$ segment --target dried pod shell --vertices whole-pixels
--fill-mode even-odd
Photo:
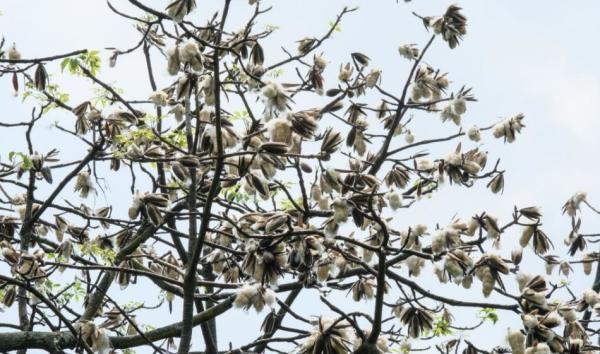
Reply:
[[[487,185],[487,186],[492,192],[496,194],[503,191],[504,185],[504,174],[502,173],[498,173]]]
[[[16,288],[15,286],[9,285],[5,291],[3,299],[3,305],[7,307],[11,307],[15,300],[17,295]]]
[[[40,91],[45,91],[48,80],[48,75],[43,64],[41,62],[37,67],[34,76],[34,85],[36,89]]]
[[[264,152],[272,154],[286,154],[288,151],[288,145],[284,143],[280,142],[266,142],[261,144],[258,148],[259,153],[260,152]]]

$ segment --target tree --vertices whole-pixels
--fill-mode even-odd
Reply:
[[[563,207],[572,220],[568,258],[550,255],[553,243],[543,230],[539,207],[515,207],[511,220],[503,224],[487,212],[442,224],[400,226],[395,217],[424,198],[432,198],[441,186],[466,189],[485,182],[492,193],[502,193],[505,173],[498,162],[487,164],[488,153],[474,145],[487,134],[512,144],[524,126],[522,113],[485,126],[463,129],[461,120],[474,96],[470,88],[452,86],[449,76],[424,60],[431,45],[458,46],[466,32],[467,20],[459,6],[450,6],[441,16],[416,16],[430,36],[424,45],[400,45],[398,57],[411,65],[400,93],[382,87],[383,76],[366,53],[355,52],[339,63],[319,50],[340,28],[341,19],[357,9],[344,8],[323,35],[298,39],[296,51],[284,49],[285,59],[273,62],[263,48],[275,28],[257,30],[256,21],[271,9],[251,0],[249,20],[241,25],[227,21],[232,0],[224,0],[222,9],[204,24],[195,23],[195,0],[176,0],[160,11],[135,0],[129,0],[143,15],[128,14],[108,3],[114,14],[134,23],[141,36],[138,44],[126,50],[110,49],[109,67],[117,65],[120,58],[142,51],[150,93],[148,100],[136,100],[101,77],[100,52],[85,49],[31,60],[18,52],[27,44],[0,44],[0,73],[33,109],[29,121],[0,123],[3,133],[24,132],[27,151],[2,151],[0,186],[2,209],[0,232],[4,268],[0,276],[4,307],[17,309],[14,321],[2,324],[11,330],[0,334],[0,351],[39,349],[55,352],[70,350],[93,352],[149,347],[156,352],[189,353],[193,344],[207,353],[279,352],[295,348],[300,353],[373,353],[435,349],[441,352],[487,353],[493,348],[484,348],[455,331],[473,331],[501,316],[515,317],[507,338],[510,349],[497,347],[492,352],[534,353],[594,351],[592,310],[600,312],[598,285],[578,296],[566,284],[520,270],[521,259],[546,266],[549,276],[556,265],[565,277],[574,271],[571,265],[580,262],[588,275],[599,254],[586,251],[586,240],[597,235],[580,233],[579,206],[587,202],[585,193],[577,193]],[[227,347],[224,317],[227,312],[255,309],[264,322],[253,340],[236,348]],[[59,62],[63,75],[76,75],[92,84],[90,99],[73,105],[46,68]],[[458,125],[458,133],[419,140],[413,132],[413,115],[440,115],[442,125]],[[66,116],[50,133],[58,148],[39,152],[31,135],[51,111]],[[162,300],[155,306],[130,302],[132,285],[139,281],[146,281],[144,291],[156,293]],[[166,308],[172,313],[172,323],[153,329],[136,318]],[[295,300],[309,296],[328,307],[331,316],[294,309]],[[128,177],[132,203],[124,208],[105,187],[121,183]],[[80,156],[72,160],[62,161],[61,136],[77,137]],[[454,314],[464,308],[477,310],[481,318],[474,327],[455,323]],[[517,249],[507,252],[504,245],[513,229],[521,233]],[[443,145],[449,153],[434,157],[421,149]],[[353,300],[337,304],[330,294],[347,292]],[[431,290],[425,268],[432,268],[438,285]],[[158,70],[168,71],[170,82],[160,85]],[[87,201],[100,194],[108,203],[94,206]],[[74,191],[84,201],[78,206],[72,202]],[[447,288],[463,290],[448,296]]]

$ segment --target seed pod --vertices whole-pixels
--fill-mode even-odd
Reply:
[[[338,88],[334,88],[327,90],[325,94],[327,95],[325,96],[332,97],[337,96],[339,94],[343,92],[344,91]]]
[[[183,119],[185,112],[185,107],[180,103],[178,103],[168,112],[173,114],[177,122],[181,122]]]
[[[14,91],[14,95],[16,96],[18,95],[19,87],[18,78],[16,72],[12,74],[12,86]]]
[[[87,231],[87,227],[80,227],[72,225],[68,225],[67,232],[78,242],[82,243],[86,242],[89,238],[89,232]]]
[[[22,255],[19,259],[18,263],[17,263],[15,268],[15,272],[25,277],[30,277],[34,276],[38,266],[38,263],[33,256],[29,255]]]
[[[159,159],[163,157],[164,157],[165,153],[164,149],[159,145],[154,144],[149,146],[144,150],[143,154],[147,157],[153,159]]]
[[[432,313],[427,310],[416,307],[408,307],[403,313],[400,319],[401,319],[402,323],[408,327],[408,333],[410,337],[414,338],[418,338],[423,332],[428,331],[432,329],[433,325],[434,318]]]
[[[370,73],[366,76],[365,80],[365,84],[368,88],[372,88],[380,82],[381,76],[381,70],[373,69],[372,69]]]
[[[131,220],[135,220],[139,216],[140,210],[141,205],[139,201],[137,202],[134,201],[130,207],[128,209],[128,215]]]
[[[93,213],[98,217],[105,218],[109,216],[110,213],[112,208],[110,207],[102,207],[98,209]]]
[[[594,306],[596,304],[600,301],[600,298],[598,293],[592,289],[587,289],[589,290],[584,291],[582,296],[585,303],[590,306]]]
[[[4,294],[3,301],[4,306],[9,307],[11,307],[14,302],[16,298],[17,293],[16,291],[16,287],[12,285],[11,285],[9,286],[8,286]]]
[[[361,278],[353,284],[351,288],[353,300],[357,302],[363,299],[367,300],[373,298],[375,291],[374,283],[371,279],[365,278]]]
[[[532,279],[530,273],[520,272],[516,274],[516,280],[520,291],[524,291],[523,290],[528,284]]]
[[[226,283],[235,283],[239,282],[240,278],[240,268],[236,266],[226,266],[223,273],[223,277]]]
[[[344,107],[344,104],[342,100],[334,100],[334,101],[327,105],[321,109],[321,114],[338,111]]]
[[[349,210],[348,202],[345,200],[341,198],[337,198],[332,202],[331,207],[334,211],[334,215],[333,217],[335,222],[337,223],[341,223],[345,222],[348,218]]]
[[[559,266],[559,271],[566,277],[570,276],[569,275],[573,270],[568,261],[562,261]]]
[[[16,45],[16,43],[13,43],[11,47],[9,48],[8,53],[8,59],[11,60],[20,60],[21,58],[21,53],[17,50]]]
[[[171,165],[171,167],[172,171],[175,177],[181,181],[185,181],[189,178],[189,174],[187,169],[180,163],[176,162]]]
[[[320,186],[316,183],[312,185],[311,190],[311,199],[315,201],[320,201],[322,196],[321,190]]]
[[[333,131],[330,127],[325,131],[321,147],[321,153],[328,157],[330,155],[336,152],[343,140],[339,132]]]
[[[520,213],[527,218],[531,220],[538,220],[542,215],[539,207],[527,207],[519,210]]]
[[[258,42],[255,42],[251,50],[250,56],[253,64],[256,65],[262,65],[264,62],[264,53],[262,47]]]
[[[95,213],[96,216],[101,218],[105,218],[109,217],[110,213],[111,213],[112,207],[108,206],[110,207],[102,207],[96,210]],[[108,229],[110,225],[109,224],[107,220],[100,220],[101,225],[104,229]]]
[[[132,233],[130,229],[125,229],[117,233],[116,238],[116,245],[121,249],[126,246],[126,244],[130,241],[132,237]]]
[[[260,145],[258,149],[259,152],[264,152],[272,154],[286,154],[288,151],[288,145],[284,143],[280,142],[265,142]]]
[[[53,180],[51,170],[49,167],[43,167],[40,171],[41,174],[44,179],[47,183],[52,184]]]
[[[313,171],[312,167],[307,163],[303,161],[302,160],[299,165],[302,171],[306,173],[312,173]]]
[[[535,231],[536,227],[533,225],[528,225],[523,228],[519,243],[521,247],[526,247],[529,243]]]
[[[596,305],[594,305],[594,310],[596,314],[596,316],[599,316],[600,318],[600,303],[596,303]]]
[[[393,190],[386,194],[386,195],[388,202],[390,206],[393,210],[397,210],[398,208],[402,207],[402,194],[395,190]]]
[[[546,254],[552,247],[553,249],[553,244],[547,235],[540,229],[536,227],[535,231],[533,235],[533,241],[532,243],[535,253],[541,255]]]
[[[519,265],[522,259],[522,254],[523,250],[522,248],[518,248],[511,251],[511,260],[513,264],[518,265]]]
[[[162,223],[162,217],[160,211],[155,205],[149,204],[145,206],[148,213],[148,216],[152,224],[157,227]]]
[[[30,156],[30,160],[32,164],[32,167],[34,171],[41,171],[44,161],[43,156],[36,152]]]
[[[44,250],[42,249],[36,249],[32,254],[35,259],[39,262],[43,261],[46,255]]]
[[[269,197],[269,193],[270,191],[267,182],[253,173],[248,173],[246,176],[246,180],[248,184],[256,190],[261,196],[264,199]]]
[[[320,282],[324,282],[328,279],[330,274],[333,269],[333,265],[329,257],[320,260],[317,264],[316,275],[317,273],[317,278]]]
[[[368,66],[370,59],[369,57],[364,54],[357,52],[355,52],[351,54],[352,58],[357,61],[360,65],[364,66]]]
[[[473,277],[470,275],[464,276],[461,282],[461,285],[466,289],[470,289],[471,286],[473,281]]]
[[[57,248],[55,252],[59,255],[59,258],[64,258],[65,262],[69,262],[73,250],[71,241],[67,239],[67,240],[63,241]],[[59,269],[60,273],[64,272],[65,268],[64,266],[60,266]]]
[[[305,54],[309,52],[317,41],[316,38],[305,38],[296,42],[299,44],[297,49],[300,54]]]
[[[171,75],[177,75],[178,72],[181,67],[181,61],[179,58],[179,47],[177,46],[173,48],[169,48],[167,51],[167,72]]]
[[[48,76],[44,66],[41,62],[37,67],[34,76],[34,86],[37,90],[42,91],[44,91],[46,87],[48,80]]]
[[[481,273],[482,291],[483,295],[487,298],[491,293],[494,287],[496,282],[494,277],[489,267],[483,267]]]
[[[549,328],[554,328],[560,326],[562,323],[562,319],[558,313],[557,311],[551,311],[551,312],[544,316],[540,321],[541,324]]]
[[[152,205],[156,207],[159,207],[164,208],[168,206],[169,202],[168,197],[164,194],[154,193],[150,193],[152,194],[146,194],[143,198],[144,203],[148,205]]]
[[[550,261],[546,261],[545,266],[546,274],[551,276],[554,270],[557,265],[557,263],[551,262]]]
[[[275,310],[271,310],[265,317],[261,325],[260,329],[262,333],[272,333],[272,332],[276,327],[277,314]]]
[[[282,213],[278,213],[268,218],[265,224],[265,232],[270,233],[271,233],[278,229],[287,223],[289,219],[289,215],[287,214]]]
[[[54,215],[54,221],[56,225],[56,228],[61,231],[64,231],[68,228],[66,227],[70,224],[61,216],[59,215]]]
[[[463,170],[469,174],[474,175],[476,175],[481,170],[481,166],[477,163],[474,161],[464,161],[463,165],[462,166]]]
[[[318,127],[318,121],[321,117],[320,112],[316,109],[311,109],[293,113],[290,117],[290,119],[292,130],[301,137],[305,139],[312,139],[314,134]]]
[[[176,100],[180,100],[188,97],[191,93],[192,88],[195,87],[196,83],[196,79],[191,78],[190,75],[185,75],[183,76],[182,76],[178,79],[176,88],[175,93]]]
[[[584,272],[586,275],[590,275],[592,271],[592,266],[594,258],[591,254],[587,253],[583,255],[582,264]]]
[[[2,245],[2,255],[5,260],[10,264],[15,264],[19,261],[20,253],[19,253],[13,248],[11,244],[3,240]]]
[[[117,277],[117,281],[119,285],[121,290],[123,290],[128,287],[128,286],[130,282],[131,274],[123,270],[122,270],[118,272]]]
[[[284,118],[277,118],[272,120],[268,123],[268,127],[272,142],[276,142],[288,144],[292,141],[292,125],[290,121]]]
[[[91,102],[89,101],[85,101],[76,106],[72,109],[73,114],[77,116],[78,117],[85,116],[85,114],[88,108],[91,107]]]
[[[498,173],[487,185],[487,187],[495,194],[496,194],[503,191],[504,185],[504,178],[503,173]]]
[[[119,54],[119,51],[114,49],[109,57],[109,67],[114,68],[116,65]]]
[[[510,329],[508,331],[507,339],[511,348],[513,354],[524,354],[525,352],[525,336],[520,330],[516,330]]]
[[[178,158],[178,162],[185,167],[190,168],[196,168],[200,167],[200,163],[197,157],[190,155],[185,155]]]
[[[166,11],[173,21],[177,23],[181,23],[184,17],[194,10],[196,7],[196,0],[175,0],[166,7]]]
[[[443,230],[437,230],[432,236],[431,247],[432,253],[435,254],[440,254],[444,249],[446,242],[445,235]]]
[[[120,164],[121,164],[119,159],[117,158],[112,158],[111,161],[110,165],[110,169],[113,171],[118,171],[120,168]]]
[[[165,91],[161,90],[158,90],[154,92],[149,96],[149,100],[153,103],[158,107],[165,107],[167,104],[169,99],[168,95]]]

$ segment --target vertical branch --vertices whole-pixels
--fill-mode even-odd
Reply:
[[[35,172],[31,170],[29,172],[29,180],[27,189],[27,193],[25,215],[22,228],[20,234],[20,250],[23,255],[28,253],[30,238],[30,233],[32,229],[31,219],[32,215],[32,207],[34,198],[33,193],[35,186]],[[28,301],[26,288],[22,287],[19,287],[18,292],[18,310],[19,324],[22,331],[28,331],[30,326],[27,310],[27,305]],[[17,354],[24,354],[27,350],[20,350]]]
[[[379,247],[378,253],[377,284],[375,300],[374,319],[370,335],[367,340],[367,343],[371,344],[375,344],[381,332],[382,318],[382,314],[384,299],[384,295],[386,291],[386,250],[389,239],[389,232],[386,225],[376,213],[372,205],[372,195],[369,201],[369,207],[374,220],[381,228],[380,232],[384,235]],[[375,193],[376,189],[372,191]]]
[[[153,91],[157,91],[157,87],[153,72],[151,59],[149,50],[150,48],[147,42],[145,42],[143,48],[148,74],[150,85]],[[171,231],[171,237],[179,256],[185,264],[187,261],[187,256],[183,244],[177,234]],[[161,193],[167,193],[166,186],[166,181],[164,165],[162,161],[157,162],[158,182]],[[158,118],[157,129],[157,134],[160,138],[162,134],[162,108],[159,106],[156,107],[156,113]],[[176,223],[174,219],[168,218],[167,225],[172,229],[176,229]]]
[[[184,308],[182,328],[182,333],[178,353],[185,354],[189,352],[191,339],[191,334],[193,326],[192,321],[193,314],[191,306],[196,288],[196,282],[197,266],[203,249],[204,241],[209,225],[213,201],[218,193],[221,175],[224,164],[224,159],[221,124],[221,106],[220,95],[221,91],[220,72],[220,60],[218,47],[215,47],[213,54],[213,77],[215,104],[215,119],[214,121],[216,134],[217,155],[216,164],[211,184],[205,202],[202,215],[200,229],[197,236],[195,234],[193,240],[190,234],[189,251],[189,261],[184,278]],[[225,0],[222,16],[216,42],[218,46],[221,41],[225,21],[228,14],[230,0]],[[212,340],[208,340],[205,334],[206,348],[206,353],[216,353],[217,349]]]
[[[20,233],[20,248],[21,254],[27,254],[29,249],[30,235],[33,225],[35,221],[32,217],[32,213],[34,196],[33,194],[35,187],[36,173],[31,168],[29,171],[29,179],[27,189],[25,212],[23,220],[23,224]],[[18,310],[19,324],[22,331],[28,331],[30,325],[27,310],[27,292],[25,288],[21,287],[18,290]],[[33,117],[29,123],[25,134],[30,156],[33,154],[33,146],[31,138],[31,132],[37,119],[41,118],[43,111],[41,109],[37,118]],[[17,354],[22,354],[26,353],[26,350],[19,350]]]
[[[400,123],[401,119],[408,109],[406,106],[405,101],[409,86],[419,64],[435,38],[435,35],[432,36],[414,63],[403,89],[395,115],[393,122],[382,146],[378,153],[376,158],[369,170],[369,174],[374,175],[378,172],[386,158],[389,147],[395,131]]]

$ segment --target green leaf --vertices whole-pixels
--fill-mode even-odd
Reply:
[[[22,168],[25,170],[29,170],[32,166],[32,162],[30,158],[27,154],[21,153],[19,151],[18,155],[21,159],[22,163]]]
[[[244,110],[241,111],[237,111],[233,113],[230,117],[231,122],[232,121],[243,120],[250,120],[248,111]]]
[[[479,315],[481,319],[490,321],[494,324],[496,324],[499,318],[497,314],[496,309],[490,308],[484,308],[479,311]]]
[[[82,58],[85,65],[95,77],[98,72],[99,72],[101,64],[101,59],[98,50],[91,50],[86,53],[81,55]]]
[[[341,25],[338,21],[337,25],[334,21],[329,20],[329,27],[334,29],[335,32],[341,32],[342,30]]]
[[[222,194],[224,198],[230,202],[234,201],[237,202],[246,202],[250,199],[250,195],[242,191],[241,190],[241,186],[239,183],[230,187],[224,188],[222,188],[220,193]]]
[[[433,335],[437,337],[443,336],[447,336],[452,334],[452,330],[450,329],[449,324],[446,320],[441,317],[434,323],[433,331]]]
[[[295,209],[295,207],[291,200],[289,199],[284,199],[279,203],[279,207],[285,210]],[[295,204],[301,206],[303,203],[303,198],[301,197],[294,199]]]
[[[64,58],[66,59],[63,59],[60,63],[61,72],[64,72],[64,70],[68,62],[68,58]]]
[[[101,59],[98,50],[91,50],[86,53],[81,54],[75,58],[67,58],[63,59],[60,63],[61,71],[68,70],[71,74],[80,76],[84,75],[80,68],[80,65],[84,67],[89,70],[92,75],[96,76],[100,69],[101,65]]]
[[[265,32],[273,32],[279,29],[280,27],[276,25],[271,25],[269,24],[265,26]]]
[[[268,72],[267,72],[266,76],[272,78],[277,78],[283,75],[284,74],[284,70],[280,68],[276,68],[278,69],[274,69]]]

